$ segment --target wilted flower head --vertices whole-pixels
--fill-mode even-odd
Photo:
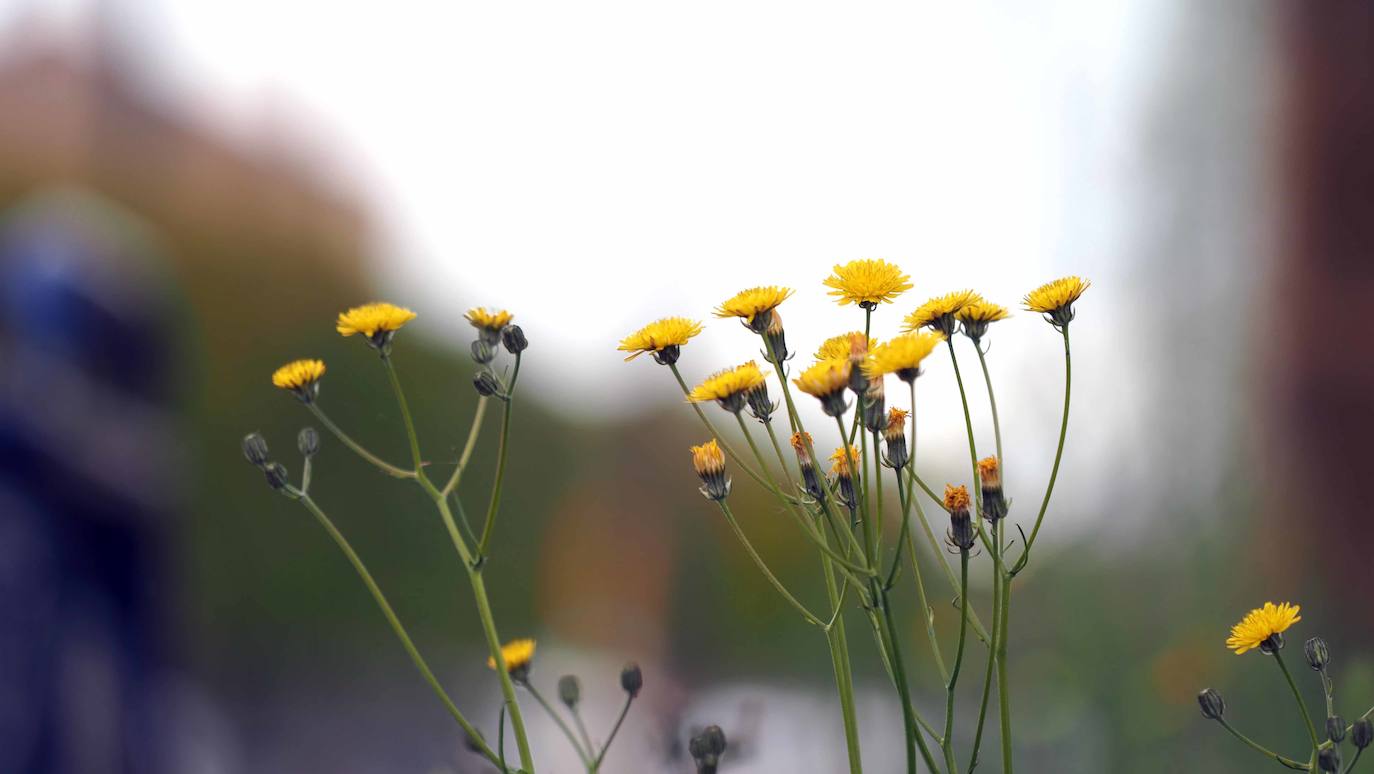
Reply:
[[[895,374],[904,382],[911,383],[919,376],[921,363],[945,338],[939,333],[921,331],[903,334],[875,347],[864,365],[868,378],[873,379],[888,374]]]
[[[927,327],[940,332],[947,338],[953,334],[957,313],[965,306],[981,298],[971,290],[966,289],[931,298],[906,317],[904,331],[909,333]]]
[[[1024,296],[1024,305],[1027,310],[1043,314],[1056,328],[1062,328],[1074,319],[1073,305],[1090,286],[1090,282],[1076,276],[1068,276],[1043,285]]]
[[[1270,653],[1282,647],[1282,633],[1294,623],[1300,621],[1300,606],[1287,603],[1277,605],[1267,601],[1263,607],[1252,610],[1238,623],[1232,627],[1230,636],[1226,642],[1227,647],[1235,651],[1237,655],[1259,647],[1264,652]]]
[[[879,303],[889,303],[897,296],[912,287],[908,276],[896,266],[882,259],[858,259],[842,265],[835,265],[831,276],[823,281],[826,286],[832,288],[828,295],[835,296],[839,305],[857,304],[871,310]]]
[[[715,311],[715,316],[719,318],[737,317],[757,333],[765,333],[771,321],[772,311],[794,293],[793,289],[776,286],[761,286],[743,290],[720,304]]]
[[[692,402],[705,402],[714,400],[723,408],[732,413],[737,413],[743,409],[748,392],[764,384],[766,379],[765,373],[761,371],[756,362],[751,360],[741,365],[719,371],[709,376],[689,393],[688,400]]]
[[[831,475],[841,478],[851,478],[859,466],[861,453],[857,446],[839,446],[830,456],[831,467],[830,471]]]
[[[301,359],[286,364],[278,368],[272,375],[272,382],[274,386],[291,392],[304,402],[309,403],[318,395],[318,382],[327,370],[323,361],[314,359]]]
[[[703,330],[700,322],[684,317],[667,317],[652,322],[621,340],[618,350],[630,353],[624,360],[629,361],[645,353],[652,353],[659,364],[670,365],[677,361],[680,348]]]
[[[536,649],[536,640],[524,638],[510,641],[500,648],[500,652],[508,673],[516,680],[523,680],[527,677]],[[496,658],[488,657],[487,664],[490,669],[497,669]]]
[[[388,351],[390,343],[396,331],[415,318],[416,314],[411,310],[382,302],[377,302],[355,307],[339,314],[336,324],[337,332],[346,337],[358,334],[364,336],[370,345],[384,354]]]

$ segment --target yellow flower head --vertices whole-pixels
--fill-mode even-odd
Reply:
[[[1282,647],[1281,633],[1300,620],[1300,606],[1287,603],[1277,605],[1267,601],[1263,607],[1252,610],[1238,623],[1232,627],[1230,636],[1226,642],[1227,647],[1235,651],[1239,655],[1257,647],[1266,653]]]
[[[967,511],[969,507],[970,497],[966,487],[962,485],[956,486],[947,483],[944,494],[944,505],[946,509],[952,512],[959,511]]]
[[[965,289],[933,298],[923,304],[905,318],[905,332],[914,332],[926,326],[942,333],[947,337],[953,334],[955,317],[964,306],[981,299],[975,292]]]
[[[465,317],[474,328],[499,332],[503,328],[510,323],[513,318],[513,314],[506,310],[489,310],[484,307],[477,307],[467,310]]]
[[[854,472],[858,467],[860,459],[860,451],[856,446],[839,446],[829,457],[831,464],[831,475],[841,478],[851,478]]]
[[[500,651],[508,673],[515,677],[523,678],[527,675],[536,649],[536,640],[526,638],[513,640],[502,646]],[[493,670],[497,668],[496,660],[490,656],[487,661],[488,667]]]
[[[834,267],[832,275],[823,282],[826,286],[832,288],[828,295],[837,297],[837,301],[841,306],[854,303],[871,310],[879,303],[890,303],[894,298],[912,287],[908,276],[895,265],[880,259],[859,259]]]
[[[1001,488],[1000,465],[997,456],[990,456],[977,461],[977,467],[980,483],[984,490]]]
[[[943,335],[935,332],[919,331],[898,336],[887,342],[876,347],[865,364],[866,373],[870,379],[876,379],[893,372],[903,381],[910,383],[919,376],[921,363],[944,339]]]
[[[701,492],[706,498],[715,501],[723,500],[729,494],[731,483],[725,472],[725,457],[716,439],[713,438],[704,445],[690,447],[694,469],[702,481]]]
[[[739,317],[756,333],[765,333],[771,323],[772,311],[794,293],[793,289],[777,286],[761,286],[744,290],[720,304],[715,311],[715,316],[719,318]]]
[[[1005,319],[1009,316],[1008,310],[1001,306],[978,298],[964,306],[956,313],[956,319],[961,322],[964,333],[976,342],[982,338],[991,323]]]
[[[652,322],[621,340],[618,350],[631,353],[624,360],[629,361],[645,353],[653,353],[655,360],[661,364],[670,365],[677,361],[680,347],[703,330],[700,322],[684,317],[668,317]]]
[[[865,339],[864,334],[858,331],[853,331],[826,339],[817,350],[815,356],[816,360],[842,359],[850,357],[856,349],[865,353],[873,350],[877,345],[876,339],[870,338]]]
[[[1077,276],[1068,276],[1043,285],[1027,294],[1023,299],[1026,310],[1041,313],[1057,328],[1062,328],[1074,319],[1073,305],[1090,286],[1090,282]]]
[[[318,393],[318,381],[325,373],[326,367],[323,361],[315,359],[300,359],[281,366],[272,375],[273,386],[292,392],[305,402],[310,402]]]
[[[388,351],[395,332],[417,316],[413,311],[387,303],[371,303],[352,308],[339,314],[336,324],[337,332],[346,337],[359,334],[365,337],[370,345],[384,353]]]
[[[820,360],[805,370],[793,381],[800,390],[819,399],[825,412],[831,416],[838,416],[844,413],[846,406],[844,398],[844,390],[849,386],[852,366],[849,359],[832,359]]]
[[[811,455],[812,437],[809,433],[802,431],[792,433],[790,441],[791,445],[794,449],[800,461],[805,465],[813,465],[814,461]]]
[[[736,413],[744,407],[747,393],[765,383],[766,375],[759,368],[756,362],[751,360],[739,366],[719,371],[709,376],[689,393],[688,398],[690,402],[704,402],[715,400],[724,408],[732,413]]]

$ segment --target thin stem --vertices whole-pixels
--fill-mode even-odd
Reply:
[[[590,757],[595,748],[585,723],[577,707],[576,702],[568,708]]]
[[[892,663],[894,670],[894,677],[902,707],[906,740],[908,774],[915,774],[916,769],[915,753],[918,746],[927,766],[933,772],[937,770],[936,764],[922,736],[917,729],[908,685],[895,626],[887,593],[876,588],[874,592],[879,598],[879,604],[882,609],[892,654]]]
[[[861,774],[863,770],[853,689],[852,674],[849,658],[845,622],[842,616],[837,618],[827,634],[827,642],[830,650],[837,691],[840,701],[849,766],[851,774]],[[836,586],[831,560],[823,556],[821,558],[826,588],[831,604],[838,609],[842,603],[842,597]]]
[[[313,515],[346,556],[369,591],[417,669],[441,702],[462,728],[482,755],[495,765],[501,766],[500,759],[457,707],[441,685],[363,562],[343,535],[325,513],[308,495],[302,495],[299,500]]]
[[[1350,774],[1353,770],[1363,752],[1363,748],[1358,748],[1350,763],[1344,770],[1345,774]]]
[[[394,477],[402,479],[417,478],[417,473],[413,470],[406,470],[386,462],[369,451],[349,436],[331,420],[315,402],[310,402],[305,405],[322,425],[347,447],[360,457],[384,472]]]
[[[983,686],[981,694],[978,717],[968,772],[971,774],[976,769],[991,693],[994,672],[999,652],[999,644],[1002,636],[1000,611],[1001,603],[1001,584],[996,575],[996,567],[1000,560],[994,553],[993,611],[993,628]],[[999,525],[995,522],[992,526],[992,541],[994,545],[1000,545]]]
[[[971,468],[971,479],[976,507],[974,518],[975,529],[984,545],[991,552],[992,548],[983,528],[983,512],[981,487],[977,464],[977,453],[972,421],[965,389],[953,343],[953,338],[948,338],[946,342],[955,374],[965,421]]]
[[[918,601],[921,607],[922,617],[935,661],[942,680],[947,683],[949,679],[949,673],[945,665],[934,626],[934,615],[927,596],[915,551],[914,545],[910,545],[911,560],[914,578],[918,595]],[[902,497],[904,503],[909,503],[911,496],[909,493]],[[900,473],[899,473],[898,488],[901,496]],[[907,542],[911,543],[909,532],[906,536]],[[894,557],[893,571],[895,571],[897,565]],[[892,578],[889,574],[889,585]],[[899,541],[899,554],[901,545]]]
[[[960,598],[961,618],[957,649],[954,664],[946,688],[946,715],[943,736],[945,753],[950,772],[955,772],[957,767],[954,755],[952,740],[954,715],[955,693],[964,655],[968,624],[967,595],[968,588],[969,554],[968,550],[961,550],[961,577]]]
[[[796,484],[790,473],[789,466],[784,455],[771,421],[763,423],[766,427],[769,438],[786,480],[789,486],[789,491],[796,490]]]
[[[1305,702],[1283,659],[1280,650],[1274,650],[1273,656],[1288,684],[1298,705],[1310,735],[1314,754],[1322,746]]]
[[[501,498],[508,454],[510,425],[514,399],[513,391],[518,377],[522,357],[517,353],[515,360],[511,381],[506,393],[498,450],[498,461],[488,508],[478,547],[479,560],[486,557]]]
[[[389,355],[383,355],[381,360],[388,374],[390,383],[401,413],[412,455],[413,464],[417,477],[424,477],[422,457],[412,416],[395,368]]]
[[[489,400],[487,396],[480,396],[478,402],[468,436],[456,466],[449,479],[441,491],[446,494],[455,490],[458,486],[474,450],[484,419]]]
[[[1223,718],[1218,718],[1219,724],[1239,740],[1256,751],[1290,769],[1305,771],[1309,769],[1308,765],[1285,757],[1266,748],[1248,737],[1233,727]]]
[[[510,718],[520,755],[522,768],[531,774],[534,772],[534,763],[523,718],[501,648],[501,644],[489,603],[481,570],[468,564],[468,573],[479,615],[487,641],[489,652],[496,665],[504,699]]]
[[[625,703],[607,739],[600,752],[597,756],[591,768],[592,772],[598,771],[603,760],[621,727],[633,701],[633,695],[628,695]]]
[[[699,404],[689,400],[688,402],[707,429],[728,455],[732,459],[752,478],[762,486],[767,486],[763,478],[747,464],[743,458],[738,455],[715,427]],[[683,392],[684,396],[690,396],[691,391],[674,362],[669,367]]]
[[[769,581],[788,602],[802,614],[806,620],[824,630],[828,629],[827,622],[813,614],[804,604],[797,600],[779,579],[774,575],[765,562],[755,549],[741,528],[725,500],[716,501],[726,519],[747,552],[761,571]]]
[[[1000,635],[997,646],[997,675],[1002,741],[1003,767],[1004,774],[1011,774],[1012,770],[1013,741],[1011,724],[1008,670],[1009,617],[1010,601],[1010,579],[1003,570],[1000,550],[996,568],[997,580],[1001,585]]]
[[[995,444],[998,462],[1003,472],[1003,479],[1005,482],[1005,466],[1000,428],[1000,423],[994,391],[991,381],[985,353],[978,341],[974,341],[976,351],[977,351],[987,390],[992,419],[994,428]]]
[[[520,683],[554,721],[577,753],[584,767],[591,771],[590,747],[585,752],[571,729],[564,720],[536,689],[532,684],[526,680]]]
[[[1015,572],[1019,572],[1028,561],[1030,551],[1038,535],[1050,501],[1061,463],[1069,417],[1071,397],[1072,370],[1069,329],[1066,324],[1062,329],[1064,347],[1065,379],[1064,397],[1060,432],[1057,447],[1049,481],[1040,508],[1029,537],[1026,541],[1021,557],[1017,563]]]

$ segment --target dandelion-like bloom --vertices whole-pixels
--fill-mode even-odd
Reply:
[[[819,399],[826,414],[830,416],[841,416],[846,409],[844,393],[850,382],[852,366],[848,359],[828,359],[819,361],[802,372],[793,382],[802,391]]]
[[[1023,300],[1026,309],[1044,315],[1051,324],[1061,329],[1074,319],[1073,305],[1090,286],[1090,282],[1077,276],[1068,276],[1045,284],[1027,294]]]
[[[339,315],[336,324],[337,332],[346,337],[358,334],[364,336],[369,344],[384,354],[389,351],[390,344],[395,332],[417,316],[413,311],[387,303],[380,302],[354,307]]]
[[[919,376],[921,363],[945,338],[939,333],[921,331],[898,336],[883,344],[876,346],[865,363],[866,374],[872,380],[893,372],[904,382],[911,383]]]
[[[765,333],[771,322],[773,310],[794,293],[793,289],[777,286],[761,286],[744,290],[720,304],[715,311],[715,316],[719,318],[738,317],[756,333]]]
[[[737,413],[743,409],[749,391],[765,384],[766,376],[759,368],[756,362],[751,360],[739,366],[722,370],[709,376],[689,393],[688,398],[689,402],[705,402],[714,400],[723,408],[732,413]]]
[[[977,298],[964,306],[955,314],[956,318],[962,325],[963,333],[977,343],[986,332],[990,323],[1006,319],[1010,314],[1005,307]]]
[[[1263,607],[1252,610],[1238,623],[1232,627],[1230,636],[1226,642],[1227,647],[1235,651],[1239,655],[1256,648],[1266,653],[1273,653],[1283,646],[1282,633],[1295,623],[1301,620],[1300,606],[1288,603],[1276,604],[1267,601]]]
[[[877,340],[870,337],[866,338],[862,332],[854,331],[828,338],[820,346],[814,355],[817,360],[824,360],[848,358],[856,349],[862,352],[872,351],[877,345]]]
[[[500,342],[502,331],[513,320],[513,314],[506,310],[489,310],[483,307],[469,309],[464,316],[472,326],[477,329],[480,340],[493,348]]]
[[[274,386],[291,392],[304,402],[310,403],[318,394],[318,381],[325,373],[326,367],[323,361],[315,359],[299,359],[286,364],[277,369],[272,376],[272,382]]]
[[[845,264],[834,266],[832,275],[822,283],[832,289],[828,294],[835,297],[841,306],[853,303],[870,310],[876,307],[878,303],[890,303],[894,298],[912,287],[908,276],[898,267],[882,259],[858,259]]]
[[[723,500],[730,492],[731,482],[725,471],[725,457],[715,438],[704,444],[690,447],[694,469],[702,481],[701,492],[706,498],[715,501]]]
[[[500,651],[508,673],[517,680],[523,680],[528,674],[536,648],[536,640],[526,638],[513,640],[502,646]],[[494,657],[488,657],[487,664],[490,669],[496,669],[497,665]]]
[[[652,353],[657,362],[664,365],[670,365],[676,362],[680,353],[680,347],[702,331],[702,325],[698,321],[683,317],[667,317],[652,322],[621,340],[617,350],[631,353],[624,360],[629,361],[645,353]]]
[[[913,332],[925,327],[941,332],[947,338],[953,334],[957,313],[967,305],[981,299],[974,291],[966,289],[931,298],[906,317],[904,332]]]
[[[860,452],[858,448],[853,446],[841,446],[834,451],[830,457],[831,467],[830,473],[836,480],[839,499],[853,512],[857,506],[857,497],[853,477],[860,464]]]

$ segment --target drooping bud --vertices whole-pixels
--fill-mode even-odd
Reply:
[[[1339,772],[1342,760],[1338,745],[1332,745],[1321,750],[1318,756],[1318,764],[1321,771],[1334,773]]]
[[[780,363],[787,360],[789,356],[783,327],[780,314],[774,310],[768,327],[764,334],[766,353],[766,358],[781,370]]]
[[[1198,693],[1198,701],[1203,716],[1208,719],[1219,720],[1223,718],[1225,711],[1225,702],[1220,693],[1210,687]]]
[[[1353,723],[1350,731],[1352,743],[1357,749],[1361,750],[1369,746],[1374,740],[1374,722],[1366,718],[1362,718],[1357,720]]]
[[[1339,743],[1346,737],[1346,722],[1338,714],[1327,718],[1326,723],[1326,730],[1327,738],[1334,743]]]
[[[797,432],[791,438],[791,444],[797,456],[803,480],[803,488],[807,495],[818,502],[824,501],[826,488],[821,485],[811,449],[812,445],[812,439],[809,433]]]
[[[970,550],[974,545],[976,537],[969,508],[970,499],[966,486],[955,486],[947,484],[944,496],[944,504],[950,515],[951,523],[949,537],[949,542],[962,552]]]
[[[977,465],[981,487],[983,515],[987,520],[994,523],[1005,517],[1008,509],[1003,492],[1000,467],[1000,463],[997,457],[991,456],[978,461]]]
[[[320,438],[318,432],[312,427],[305,427],[300,430],[297,440],[299,452],[307,459],[313,458],[318,453],[320,446]]]
[[[770,422],[772,413],[777,409],[777,404],[771,401],[766,382],[762,382],[745,392],[746,401],[752,415],[761,422],[766,423]]]
[[[894,407],[888,411],[883,435],[886,446],[886,461],[889,466],[899,470],[905,466],[910,459],[906,436],[906,421],[909,415],[907,411]]]
[[[574,675],[564,675],[559,679],[558,686],[558,692],[561,702],[570,709],[575,709],[580,700],[580,680]]]
[[[491,372],[487,370],[481,370],[473,377],[474,388],[479,395],[485,397],[496,397],[504,399],[503,393],[503,386],[498,378]]]
[[[1320,671],[1324,670],[1330,662],[1330,656],[1327,644],[1322,637],[1313,637],[1305,642],[1304,651],[1308,664],[1313,670]]]
[[[623,690],[632,698],[637,698],[643,686],[643,677],[641,669],[637,663],[631,662],[625,665],[622,670],[620,676],[620,683]]]
[[[470,345],[471,358],[475,362],[481,365],[486,365],[492,362],[496,354],[494,348],[483,339],[479,338],[472,341]]]
[[[268,464],[262,468],[266,478],[267,482],[274,490],[281,491],[285,490],[289,485],[289,474],[285,467],[278,463],[273,462]]]
[[[703,484],[700,488],[701,493],[708,499],[714,501],[721,501],[729,495],[732,482],[725,472],[725,457],[718,444],[717,440],[713,438],[704,445],[690,447],[694,467]]]
[[[245,458],[253,465],[261,468],[269,462],[269,448],[263,436],[257,432],[252,432],[243,437],[241,446]]]
[[[863,419],[865,427],[870,433],[882,432],[887,423],[886,414],[884,380],[881,376],[869,381],[867,388],[864,393],[863,412]]]
[[[720,758],[723,754],[727,745],[724,733],[718,726],[713,725],[708,727],[689,741],[689,751],[694,760],[699,774],[716,774]]]
[[[513,355],[518,355],[528,348],[528,341],[520,326],[512,324],[502,329],[501,334],[501,342],[508,352]]]
[[[830,473],[835,479],[839,498],[843,504],[853,512],[858,508],[857,492],[854,477],[860,461],[860,452],[857,447],[849,446],[841,446],[831,455],[830,460],[832,464]]]

